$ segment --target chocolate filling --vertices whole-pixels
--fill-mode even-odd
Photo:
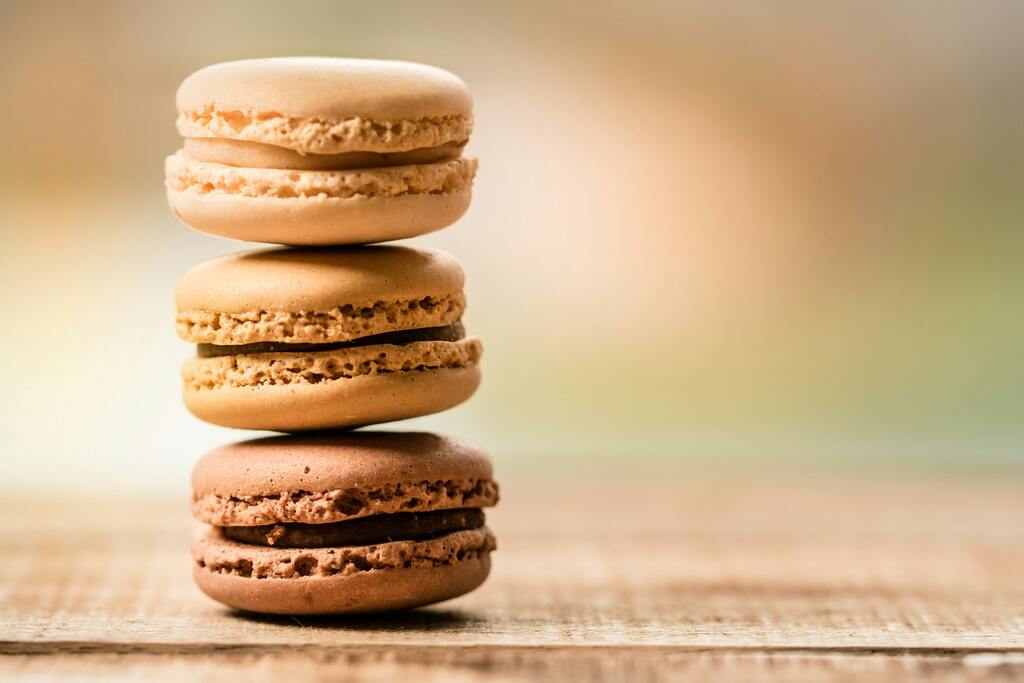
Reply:
[[[227,538],[242,543],[290,548],[294,547],[309,548],[368,545],[393,541],[426,540],[456,531],[474,529],[483,526],[485,519],[483,511],[476,508],[412,512],[377,515],[334,523],[318,524],[287,523],[256,526],[230,526],[221,528]]]
[[[198,356],[204,358],[232,355],[280,352],[311,352],[383,344],[403,345],[414,342],[427,341],[442,341],[453,342],[464,338],[466,332],[460,320],[446,326],[414,329],[382,333],[359,338],[351,341],[327,343],[296,343],[262,342],[238,345],[219,345],[202,343],[198,345]]]

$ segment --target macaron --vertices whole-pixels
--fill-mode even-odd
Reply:
[[[181,277],[176,289],[177,329],[181,339],[197,345],[197,353],[182,365],[185,405],[194,415],[210,423],[235,428],[293,431],[355,427],[420,416],[448,409],[470,398],[480,381],[481,342],[466,335],[461,321],[466,308],[463,271],[455,259],[441,251],[393,246],[269,249],[233,254],[200,264]]]
[[[194,577],[201,590],[213,599],[236,609],[273,614],[333,614],[370,612],[410,608],[445,600],[471,591],[487,579],[495,538],[486,526],[483,508],[497,504],[498,489],[487,454],[468,442],[427,433],[379,432],[339,432],[264,438],[225,446],[204,456],[193,469],[192,514],[205,524],[193,538]]]
[[[241,60],[208,66],[188,76],[177,91],[178,130],[185,139],[184,147],[165,161],[167,199],[177,218],[200,231],[240,240],[295,245],[361,244],[400,239],[435,231],[456,221],[468,208],[477,161],[461,155],[473,127],[471,96],[465,82],[443,69],[408,62],[312,57]]]

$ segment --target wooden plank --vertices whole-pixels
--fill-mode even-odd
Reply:
[[[652,675],[764,672],[767,680],[811,680],[860,670],[884,678],[896,674],[982,676],[1019,670],[1024,644],[1024,502],[1019,481],[889,482],[819,480],[575,479],[571,480],[505,482],[503,504],[488,517],[500,540],[493,576],[480,591],[437,607],[401,615],[336,619],[295,619],[245,616],[222,609],[191,586],[187,541],[191,524],[183,504],[26,501],[13,507],[12,528],[0,556],[0,672],[45,676],[78,662],[102,679],[115,661],[146,669],[155,661],[172,662],[181,672],[235,670],[288,671],[357,659],[371,672],[417,671],[427,665],[473,680],[480,672],[527,676],[578,670],[593,678],[613,680],[627,669]]]
[[[295,653],[256,652],[241,653],[157,653],[55,654],[47,656],[0,656],[0,677],[24,681],[74,678],[78,680],[145,680],[154,682],[185,680],[418,681],[424,683],[438,682],[571,680],[576,681],[706,681],[710,680],[799,683],[805,681],[930,681],[934,682],[1005,681],[1024,676],[1024,658],[1004,655],[897,655],[800,652],[783,653],[716,651],[666,653],[659,650],[621,651],[598,648],[403,648],[385,647],[314,650],[302,649]]]

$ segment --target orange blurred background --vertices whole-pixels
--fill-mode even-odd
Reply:
[[[963,471],[1024,466],[1024,268],[1024,21],[1016,3],[788,3],[562,2],[474,3],[193,2],[170,3],[2,2],[0,142],[0,282],[4,303],[3,477],[10,485],[74,491],[90,485],[184,492],[193,460],[214,445],[250,436],[199,423],[180,405],[178,365],[192,350],[174,334],[172,290],[178,276],[200,260],[247,246],[192,232],[172,218],[163,198],[162,159],[178,148],[173,93],[186,74],[208,63],[257,56],[315,55],[393,58],[433,63],[463,76],[475,94],[477,124],[469,151],[482,159],[472,209],[454,228],[415,240],[454,252],[468,271],[469,329],[485,341],[485,385],[468,405],[411,424],[464,435],[487,445],[503,470],[744,468]]]

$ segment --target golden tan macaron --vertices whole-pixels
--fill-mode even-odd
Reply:
[[[205,232],[241,240],[296,245],[363,244],[411,237],[443,228],[458,219],[468,208],[477,161],[460,155],[472,131],[472,99],[464,82],[443,69],[408,62],[310,57],[244,60],[207,66],[186,78],[177,92],[178,130],[186,139],[183,149],[166,159],[165,170],[168,201],[174,213],[186,224]]]
[[[453,257],[436,250],[378,246],[317,249],[271,249],[233,254],[198,265],[183,276],[176,287],[177,330],[183,340],[197,344],[197,353],[182,366],[185,406],[200,419],[227,427],[288,431],[355,427],[425,415],[455,406],[472,396],[480,381],[481,341],[466,336],[461,321],[466,306],[463,271]]]
[[[495,539],[485,524],[483,509],[498,502],[498,490],[487,454],[468,442],[427,433],[379,432],[347,432],[259,439],[225,446],[202,457],[193,471],[192,513],[204,524],[192,541],[195,581],[212,598],[236,609],[277,614],[334,614],[403,609],[445,600],[475,589],[488,575]]]

